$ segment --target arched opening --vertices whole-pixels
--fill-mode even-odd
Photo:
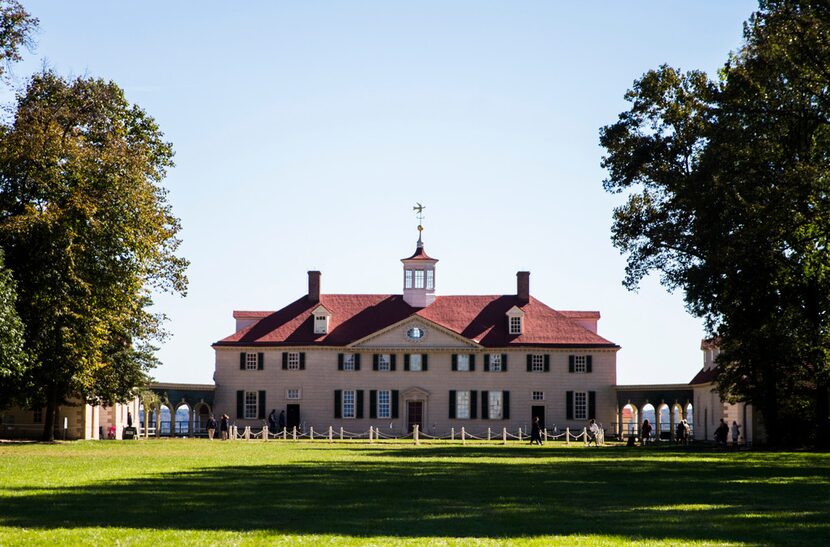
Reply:
[[[691,434],[691,438],[694,438],[694,422],[693,418],[694,414],[694,408],[691,402],[687,404],[685,412],[685,417],[689,426]]]
[[[622,408],[621,417],[622,430],[621,432],[624,437],[628,437],[630,436],[637,437],[639,430],[639,413],[637,407],[629,402]]]
[[[190,419],[191,411],[190,406],[186,403],[181,403],[176,409],[173,430],[175,435],[188,435],[190,427]]]
[[[160,420],[158,418],[156,421],[158,429],[158,435],[164,436],[165,435],[169,436],[171,433],[171,413],[170,409],[166,404],[162,404],[160,410],[159,416]]]
[[[208,403],[200,402],[195,407],[193,434],[198,435],[202,435],[206,434],[206,425],[211,413]]]
[[[665,403],[660,403],[657,408],[657,414],[656,418],[658,424],[655,428],[657,439],[670,440],[672,432],[671,427],[670,407]]]
[[[650,436],[653,439],[659,435],[657,427],[655,407],[651,403],[646,403],[642,408],[641,412],[640,421],[641,426],[647,419],[652,429]]]

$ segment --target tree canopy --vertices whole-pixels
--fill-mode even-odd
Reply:
[[[729,400],[751,402],[761,413],[771,441],[828,439],[828,402],[830,334],[830,249],[830,52],[830,4],[813,0],[767,0],[744,26],[744,45],[726,61],[716,81],[699,71],[685,72],[665,65],[644,74],[625,95],[632,107],[601,132],[600,142],[607,152],[602,162],[608,173],[605,190],[626,196],[626,202],[615,209],[611,240],[628,257],[624,284],[633,290],[648,273],[659,272],[664,286],[683,290],[689,311],[703,318],[721,346],[719,389]]]

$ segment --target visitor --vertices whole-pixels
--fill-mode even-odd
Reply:
[[[598,447],[598,440],[600,429],[594,418],[589,420],[589,425],[587,430],[589,437],[588,445],[592,442]]]
[[[132,415],[130,411],[128,409],[127,418],[127,427],[132,427],[133,421]]]
[[[535,441],[540,447],[542,445],[541,432],[541,428],[538,415],[536,416],[532,423],[530,444],[533,445]]]
[[[286,421],[285,412],[286,411],[282,410],[278,418],[278,427],[277,431],[279,432],[283,432],[285,430],[286,426]]]
[[[740,435],[740,428],[739,424],[735,421],[733,421],[731,428],[732,444],[733,448],[737,448]]]
[[[276,433],[278,425],[277,423],[276,410],[273,408],[268,417],[267,422],[268,427],[270,433]]]
[[[649,440],[651,431],[652,431],[652,427],[647,419],[643,422],[641,431],[642,435],[642,445],[645,446]]]
[[[716,428],[714,437],[716,442],[721,445],[725,448],[727,443],[727,438],[729,430],[729,427],[721,417],[717,430]]]
[[[221,440],[228,440],[229,424],[229,417],[227,414],[223,414],[221,418],[220,425]]]
[[[213,440],[214,438],[216,427],[216,421],[213,414],[210,414],[209,418],[207,421],[206,428],[208,435],[209,440]]]
[[[686,421],[683,419],[678,423],[676,427],[676,439],[677,444],[685,445],[687,440],[686,437],[686,427],[684,423]]]

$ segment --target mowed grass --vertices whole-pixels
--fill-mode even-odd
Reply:
[[[125,442],[112,441],[48,444],[0,444],[0,545],[42,543],[61,545],[94,544],[378,544],[501,544],[505,543],[595,545],[641,542],[648,544],[785,544],[826,545],[830,540],[830,454],[779,452],[722,452],[710,449],[602,447],[598,449],[549,443],[541,448],[518,444],[430,444],[345,442],[341,443],[275,441],[227,442],[199,440],[154,440]]]

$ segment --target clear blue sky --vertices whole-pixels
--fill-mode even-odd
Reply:
[[[621,198],[603,193],[598,131],[627,107],[622,95],[642,73],[663,63],[714,73],[741,41],[741,24],[757,6],[751,1],[645,2],[169,2],[24,2],[41,23],[37,50],[13,71],[20,82],[44,60],[59,73],[110,78],[124,88],[128,97],[154,116],[176,149],[176,165],[165,182],[176,214],[183,220],[182,253],[191,260],[189,296],[156,298],[173,335],[158,354],[164,364],[154,372],[157,380],[211,382],[213,366],[211,343],[233,332],[233,309],[274,310],[305,294],[307,269],[322,269],[324,293],[400,293],[402,258],[412,252],[417,236],[412,206],[416,200],[427,205],[424,236],[428,252],[438,259],[437,291],[441,294],[506,294],[515,292],[515,271],[531,270],[531,293],[554,308],[601,310],[600,334],[623,346],[617,357],[619,383],[687,382],[701,366],[701,322],[686,314],[680,294],[670,295],[652,277],[634,294],[620,286],[625,262],[610,242],[611,211]]]

